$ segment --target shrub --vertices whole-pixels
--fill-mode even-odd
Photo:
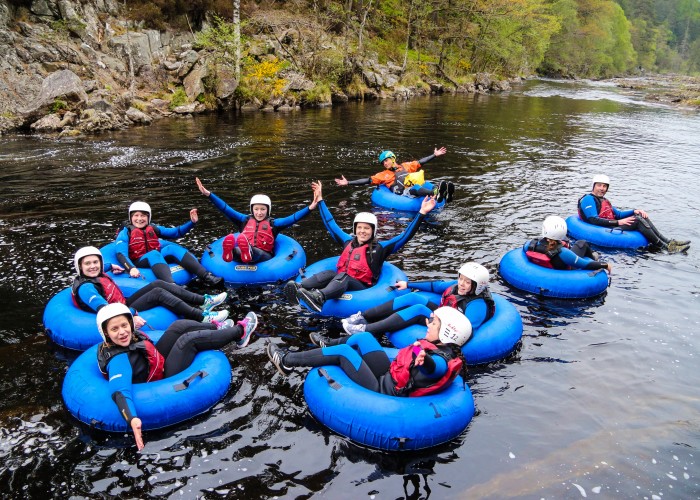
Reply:
[[[186,93],[183,87],[177,87],[172,94],[169,107],[171,110],[177,107],[185,104],[188,102]]]

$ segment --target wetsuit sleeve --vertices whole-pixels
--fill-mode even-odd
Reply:
[[[223,200],[211,192],[209,198],[210,202],[220,211],[232,222],[238,225],[242,224],[246,222],[249,216],[237,211],[224,202]]]
[[[120,415],[128,422],[137,415],[133,401],[132,390],[132,368],[127,354],[123,353],[114,357],[109,363],[107,367],[109,384],[109,390],[115,403],[117,404]]]
[[[125,226],[118,234],[115,241],[115,247],[117,259],[122,266],[128,271],[135,266],[128,256],[129,244],[129,233],[127,228]]]
[[[102,307],[108,304],[104,297],[100,295],[96,287],[91,283],[85,283],[78,288],[78,294],[82,302],[88,306],[93,312],[97,312]]]
[[[458,280],[434,280],[430,281],[423,281],[411,282],[408,286],[412,288],[423,291],[441,294],[448,288],[456,284]]]
[[[599,226],[608,227],[616,227],[619,225],[617,220],[612,219],[607,219],[598,217],[597,205],[596,204],[593,195],[589,194],[581,198],[580,208],[585,216],[588,223]],[[617,218],[617,212],[614,208],[614,214],[615,212]]]
[[[306,206],[292,215],[279,219],[275,219],[271,222],[273,227],[279,230],[286,228],[292,225],[307,216],[311,213],[310,209]]]
[[[395,237],[384,242],[379,242],[384,251],[384,255],[385,259],[389,255],[396,252],[406,244],[415,234],[425,216],[419,212],[418,212],[410,224],[402,233]]]
[[[321,201],[317,206],[323,222],[331,236],[336,242],[344,244],[351,240],[352,236],[342,231],[335,221],[333,217],[325,203],[325,199]]]
[[[159,237],[172,240],[177,239],[182,237],[193,228],[195,224],[189,219],[187,222],[177,227],[167,227],[156,225],[154,225],[159,233]]]
[[[432,355],[428,352],[424,359],[424,365],[418,366],[418,370],[425,376],[430,379],[440,379],[447,371],[448,366],[446,361],[441,355]]]
[[[373,183],[373,179],[371,177],[369,178],[365,178],[349,181],[348,180],[348,185],[368,185]]]
[[[465,315],[469,320],[472,326],[472,329],[475,330],[481,326],[489,317],[489,307],[485,299],[475,300],[468,303],[465,311]]]
[[[613,208],[613,212],[615,215],[616,219],[620,219],[628,217],[634,215],[634,209],[626,210],[620,210],[614,207]]]
[[[417,161],[419,162],[421,166],[426,163],[432,160],[437,157],[433,154],[430,155],[421,159]]]

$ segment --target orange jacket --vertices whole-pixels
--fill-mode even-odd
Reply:
[[[386,169],[371,177],[371,184],[376,185],[385,184],[390,190],[396,181],[395,171]],[[397,170],[404,170],[408,173],[413,173],[420,169],[422,165],[417,161],[411,161],[400,164],[397,164]]]

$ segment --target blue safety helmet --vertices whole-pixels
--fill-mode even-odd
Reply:
[[[379,158],[379,162],[381,165],[385,159],[390,158],[396,159],[396,158],[395,154],[391,151],[387,150],[380,153]]]

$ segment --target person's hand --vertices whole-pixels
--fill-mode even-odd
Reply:
[[[132,267],[130,271],[129,272],[130,277],[134,278],[138,278],[141,276],[140,272],[137,267]]]
[[[340,186],[344,186],[348,185],[348,182],[346,178],[345,178],[342,174],[340,179],[338,178],[335,179],[336,184]]]
[[[606,264],[607,268],[606,269],[609,274],[611,274],[612,270],[612,266],[610,262],[607,262]]]
[[[416,355],[414,363],[415,366],[419,366],[423,365],[425,359],[426,353],[425,349],[421,349],[419,353]]]
[[[648,215],[644,210],[640,209],[635,209],[634,212],[634,214],[638,215],[645,219],[648,218]]]
[[[313,181],[311,185],[312,189],[314,193],[314,201],[317,203],[323,200],[322,193],[322,184],[320,180],[316,181]]]
[[[143,449],[145,445],[143,440],[142,433],[142,424],[141,419],[137,418],[132,418],[130,425],[132,429],[136,443],[137,448],[139,451]]]
[[[426,196],[422,202],[421,204],[420,213],[424,215],[425,215],[431,211],[436,205],[437,204],[436,199],[434,196]]]
[[[196,177],[195,180],[198,188],[201,193],[205,196],[209,197],[211,193],[210,191],[205,188],[198,177]]]
[[[621,226],[629,226],[633,224],[636,220],[635,216],[631,216],[618,220],[618,225]]]
[[[395,287],[396,290],[403,290],[407,289],[407,281],[406,281],[401,280],[396,282]]]
[[[116,264],[111,264],[111,271],[115,274],[120,274],[124,272],[125,270],[124,268]]]
[[[190,219],[193,223],[197,223],[198,221],[198,212],[196,208],[194,208],[190,210]]]
[[[142,317],[137,315],[138,316],[133,316],[134,324],[135,329],[140,329],[147,324],[146,320]]]
[[[438,157],[439,156],[446,154],[447,151],[445,146],[440,148],[435,148],[434,151],[434,156]]]

